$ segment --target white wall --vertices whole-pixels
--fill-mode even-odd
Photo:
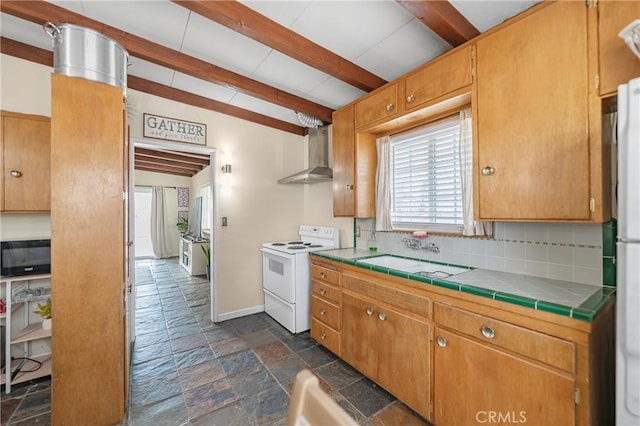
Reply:
[[[230,183],[227,191],[218,191],[217,234],[218,253],[216,277],[218,292],[217,311],[224,318],[233,316],[263,305],[261,243],[295,236],[304,216],[304,189],[296,185],[278,185],[277,180],[302,168],[304,159],[304,138],[302,137],[199,108],[174,102],[129,89],[129,101],[136,113],[130,118],[132,138],[142,138],[142,113],[148,113],[207,124],[207,146],[216,148],[220,161],[231,156],[232,173],[224,177]],[[228,227],[220,227],[221,216],[228,217]],[[217,181],[224,176],[216,165]],[[192,191],[199,185],[192,183]]]

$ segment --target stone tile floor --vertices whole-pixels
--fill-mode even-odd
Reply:
[[[263,312],[214,324],[209,318],[209,283],[202,277],[191,277],[180,267],[175,259],[164,260],[137,260],[136,265],[136,341],[132,355],[128,424],[132,426],[195,425],[284,425],[294,379],[300,369],[309,368],[319,377],[322,388],[362,425],[430,425],[403,404],[311,339],[307,332],[293,335]],[[48,380],[27,384],[11,393],[10,398],[2,397],[2,425],[50,424],[50,385]]]

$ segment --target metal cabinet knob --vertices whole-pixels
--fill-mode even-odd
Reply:
[[[319,312],[321,316],[324,316],[326,314],[326,310],[325,309],[321,309]]]
[[[17,170],[11,170],[10,172],[10,176],[17,178],[22,176],[22,172]]]
[[[320,275],[321,278],[325,278],[325,276],[326,276],[324,272],[321,272]]]
[[[407,96],[406,100],[408,104],[409,103],[412,103],[415,99],[414,95],[410,94],[412,95]]]
[[[347,190],[352,190],[354,189],[354,185],[352,184],[347,184],[346,187]]]
[[[386,319],[386,315],[383,313],[379,313],[378,318],[380,319],[378,320],[384,321]]]
[[[320,340],[324,340],[326,339],[326,335],[325,333],[321,333],[320,338],[322,339]]]
[[[494,174],[495,173],[495,169],[493,167],[489,166],[482,168],[482,175],[485,176],[489,176]]]
[[[326,294],[326,290],[323,288],[321,288],[319,292],[321,295],[325,295]]]
[[[372,315],[374,311],[372,307],[367,307],[366,310],[367,315],[371,316]]]
[[[442,347],[446,347],[448,342],[447,343],[447,339],[441,336],[438,336],[436,340],[438,346]]]
[[[491,339],[495,337],[495,331],[490,327],[486,326],[482,326],[481,328],[481,332],[484,337],[488,339]]]
[[[392,103],[390,103],[386,105],[386,111],[392,111],[394,108],[394,104]]]

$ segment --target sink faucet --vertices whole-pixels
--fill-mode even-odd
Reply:
[[[440,249],[434,243],[430,243],[426,246],[423,246],[421,240],[413,238],[409,238],[405,237],[400,241],[405,243],[407,247],[413,249],[411,250],[416,250],[423,249],[436,254],[440,253]]]

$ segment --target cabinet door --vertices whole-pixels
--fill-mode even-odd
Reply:
[[[0,199],[0,211],[50,211],[50,120],[46,117],[14,115],[7,115],[3,113],[2,122],[3,172],[3,193]]]
[[[124,196],[128,191],[125,185],[127,148],[125,137],[125,104],[121,88],[59,74],[52,74],[52,137],[51,184],[55,189],[52,195],[51,222],[51,262],[55,266],[51,281],[54,308],[52,378],[56,396],[52,401],[52,423],[61,425],[98,424],[120,424],[125,414],[127,377],[125,306],[126,279],[125,234],[127,214]]]
[[[549,425],[575,425],[574,381],[570,376],[561,374],[441,329],[435,328],[436,342],[434,349],[434,419],[437,426],[474,424],[485,423]]]
[[[333,113],[333,136],[332,140],[333,162],[333,197],[334,195],[333,208],[334,216],[344,216],[351,217],[355,216],[355,144],[354,111],[352,105]]]
[[[631,51],[626,44],[618,35],[621,30],[635,19],[640,18],[640,1],[625,1],[601,0],[598,5],[599,10],[598,25],[600,72],[600,94],[605,95],[617,93],[617,86],[624,83],[633,78],[640,76],[640,61]]]
[[[376,380],[378,372],[378,354],[379,343],[377,342],[378,310],[377,306],[363,299],[347,294],[343,293],[342,306],[342,317],[341,350],[343,359],[369,377]]]
[[[585,2],[558,2],[544,8],[477,42],[477,109],[474,115],[477,124],[474,147],[476,178],[477,213],[480,219],[513,220],[588,220],[590,216],[590,184],[588,118],[587,10]]]
[[[431,354],[430,331],[431,327],[428,323],[418,320],[386,307],[380,307],[377,316],[378,322],[378,337],[376,345],[378,352],[378,360],[379,364],[378,377],[379,383],[386,389],[428,419],[432,418],[429,409],[431,396],[430,389],[431,383],[430,364]]]
[[[468,46],[427,65],[418,71],[406,77],[405,82],[406,94],[405,101],[405,108],[408,110],[423,105],[429,101],[468,85],[472,84],[472,46]]]
[[[377,90],[370,95],[365,97],[355,104],[355,124],[356,128],[382,121],[390,118],[398,114],[399,110],[398,97],[398,82]]]

